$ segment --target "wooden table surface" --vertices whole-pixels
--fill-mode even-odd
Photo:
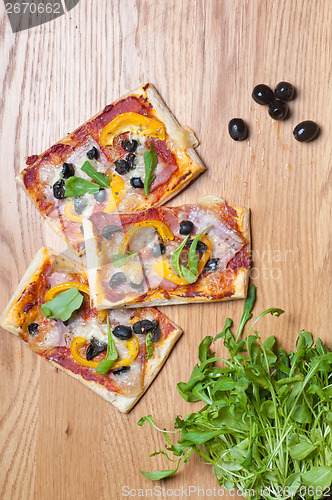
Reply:
[[[287,312],[279,319],[270,317],[261,322],[259,330],[263,338],[274,333],[284,347],[291,347],[299,330],[306,328],[331,346],[331,170],[331,44],[332,0],[239,1],[235,0],[81,0],[74,9],[52,22],[14,35],[1,1],[1,79],[0,288],[0,310],[4,309],[34,253],[44,244],[65,251],[65,246],[46,224],[15,181],[15,175],[24,167],[24,156],[43,151],[116,98],[146,82],[153,82],[179,120],[193,129],[200,140],[198,151],[208,170],[185,191],[172,200],[173,205],[194,202],[202,195],[220,194],[231,204],[250,207],[254,258],[252,281],[257,285],[258,297],[255,309],[257,314],[267,307],[278,306]],[[163,437],[147,425],[140,429],[136,424],[140,417],[152,413],[160,426],[171,429],[176,414],[184,416],[198,407],[184,402],[177,393],[176,382],[187,380],[196,361],[198,344],[203,335],[219,333],[227,316],[239,321],[244,301],[163,308],[164,312],[184,329],[184,333],[155,382],[129,415],[123,415],[99,397],[37,356],[11,334],[1,329],[0,346],[1,414],[0,497],[6,499],[121,499],[131,489],[131,498],[159,484],[164,498],[186,497],[181,488],[212,488],[218,486],[209,466],[200,463],[197,457],[166,482],[152,483],[140,476],[140,469],[169,468],[162,457],[148,458],[150,453],[164,446]],[[296,99],[290,103],[290,116],[283,122],[273,122],[265,109],[250,98],[253,87],[260,82],[273,86],[281,80],[291,81],[297,88]],[[322,128],[319,139],[303,145],[293,139],[292,130],[297,123],[306,119],[316,120]],[[251,130],[249,140],[239,143],[232,141],[227,132],[228,121],[233,117],[243,117]],[[191,498],[199,498],[198,492],[191,489]]]

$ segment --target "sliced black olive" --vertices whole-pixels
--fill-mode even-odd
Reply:
[[[97,202],[101,203],[105,200],[106,194],[105,189],[101,187],[99,191],[96,193],[94,193],[94,198],[95,198]]]
[[[278,100],[275,101],[270,103],[268,108],[268,112],[271,117],[275,120],[281,120],[285,119],[288,113],[288,107],[286,103],[282,101]]]
[[[88,159],[93,160],[93,159],[97,160],[99,156],[99,153],[96,147],[92,147],[87,153],[87,155]]]
[[[129,281],[130,286],[135,290],[138,291],[142,291],[144,287],[144,277],[140,283],[135,283],[131,281]]]
[[[197,252],[201,254],[205,253],[207,250],[207,245],[204,243],[200,241],[198,241],[196,249]],[[191,240],[188,240],[185,246],[190,247],[194,240],[193,239],[189,239]]]
[[[136,155],[133,153],[131,153],[126,156],[125,160],[129,163],[130,167],[131,170],[135,169],[135,167]]]
[[[215,258],[213,259],[209,259],[206,264],[204,268],[206,271],[210,272],[216,270],[218,266],[219,258]]]
[[[274,91],[275,97],[283,101],[287,101],[291,100],[294,96],[295,89],[293,85],[288,82],[279,82],[276,87]]]
[[[179,233],[183,235],[186,235],[190,234],[193,228],[193,224],[191,221],[187,220],[182,220],[180,224],[180,228]]]
[[[80,225],[80,231],[83,235],[84,234],[84,230],[82,225]]]
[[[117,272],[110,278],[109,283],[110,288],[121,285],[125,283],[127,279],[125,274],[121,272]]]
[[[152,323],[151,340],[153,342],[157,342],[160,338],[161,333],[159,323],[157,320],[153,320]]]
[[[112,371],[113,376],[114,375],[118,375],[122,373],[128,372],[130,370],[130,366],[123,366],[119,368]]]
[[[229,134],[233,140],[237,141],[241,141],[246,139],[248,135],[248,129],[246,123],[240,118],[234,118],[229,121],[228,128]]]
[[[130,183],[132,187],[137,188],[144,188],[144,184],[140,177],[133,177],[130,179]]]
[[[102,230],[102,234],[104,238],[109,240],[112,239],[114,233],[120,231],[121,231],[122,228],[120,226],[114,225],[106,225]]]
[[[80,196],[74,198],[74,209],[77,214],[82,214],[84,210],[87,206],[88,205],[88,201],[86,197]]]
[[[101,343],[94,339],[92,339],[91,342],[87,348],[86,353],[86,358],[89,362],[90,361],[99,354],[107,349],[107,344]]]
[[[165,253],[166,251],[166,246],[162,243],[157,243],[152,247],[151,251],[154,257],[159,257]]]
[[[61,179],[54,183],[53,188],[53,194],[56,199],[64,199],[65,197],[65,181],[62,179]]]
[[[137,149],[138,143],[138,141],[134,140],[124,140],[121,142],[121,146],[125,151],[129,152],[133,152]]]
[[[300,142],[306,142],[310,141],[316,137],[319,131],[319,129],[318,125],[314,121],[308,120],[300,123],[294,128],[293,133],[295,139]]]
[[[30,335],[34,335],[37,334],[38,330],[38,328],[39,328],[37,323],[32,323],[28,325],[28,331]]]
[[[273,101],[274,101],[274,94],[271,88],[264,84],[260,84],[256,86],[255,86],[252,92],[252,98],[259,104],[263,105],[268,104]]]
[[[127,173],[131,168],[130,164],[125,160],[123,159],[113,162],[115,163],[115,170],[118,174],[123,175]]]
[[[152,330],[153,326],[152,321],[144,319],[137,322],[132,325],[132,328],[135,334],[145,334]]]
[[[131,328],[123,325],[117,325],[113,330],[113,335],[120,339],[125,340],[127,340],[131,338],[132,336],[132,332]]]
[[[75,168],[73,164],[67,163],[63,163],[61,174],[63,178],[67,179],[70,177],[75,175]]]

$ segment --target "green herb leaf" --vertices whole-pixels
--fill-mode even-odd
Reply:
[[[97,365],[96,371],[101,374],[106,374],[111,368],[118,357],[118,355],[113,339],[110,327],[108,313],[107,316],[107,324],[108,342],[106,355],[104,359]]]
[[[65,182],[65,197],[72,197],[81,196],[87,193],[92,194],[98,192],[100,188],[99,184],[94,183],[82,178],[78,177],[72,176]]]
[[[65,291],[56,295],[55,298],[48,302],[42,304],[41,308],[44,314],[47,318],[58,319],[62,321],[67,321],[71,316],[75,310],[79,309],[82,304],[83,300],[83,295],[79,291],[77,287],[73,287]]]
[[[125,254],[115,254],[111,259],[111,261],[115,268],[116,267],[121,267],[127,264],[131,258],[134,258],[137,254],[138,256],[138,252],[131,252],[129,251]]]
[[[148,195],[150,191],[150,186],[155,178],[155,176],[154,171],[157,165],[158,161],[157,153],[155,151],[153,145],[152,141],[150,145],[150,150],[145,152],[144,154],[145,174],[144,185],[143,194]]]
[[[236,341],[239,339],[243,331],[245,324],[251,319],[252,315],[252,310],[254,306],[256,298],[256,289],[255,285],[251,285],[245,303],[244,308],[240,322],[240,323],[236,337]]]
[[[150,472],[146,471],[141,471],[141,474],[146,478],[155,481],[163,479],[172,475],[177,472],[180,462],[180,458],[177,465],[178,466],[174,469],[168,470],[158,470]]]
[[[198,274],[198,259],[196,251],[197,245],[200,239],[206,231],[213,227],[213,225],[210,225],[201,232],[195,236],[195,237],[190,247],[188,258],[188,266],[190,270],[193,274],[197,276]]]
[[[105,176],[101,173],[95,170],[93,166],[91,165],[89,161],[87,161],[82,165],[81,170],[86,173],[87,173],[87,175],[93,179],[101,186],[106,188],[110,187],[109,176],[103,177]]]
[[[150,358],[153,354],[154,349],[152,339],[152,333],[153,332],[149,331],[146,336],[146,345],[147,353],[145,357],[146,359]]]

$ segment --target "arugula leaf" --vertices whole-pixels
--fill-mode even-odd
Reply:
[[[240,323],[236,337],[236,342],[239,339],[243,331],[245,324],[251,319],[252,315],[252,310],[255,303],[256,297],[256,289],[255,285],[251,285],[245,303],[243,313],[241,318]]]
[[[101,186],[106,188],[110,187],[109,176],[103,177],[105,176],[101,173],[95,170],[93,166],[91,165],[89,161],[87,161],[82,165],[81,170],[86,173],[87,173],[87,175],[93,179]]]
[[[150,150],[145,152],[144,154],[145,174],[144,185],[143,194],[148,195],[150,191],[150,186],[155,178],[155,176],[154,171],[157,165],[158,161],[157,153],[155,152],[154,147],[152,141],[150,145]]]
[[[163,479],[172,475],[177,472],[180,462],[180,458],[177,465],[178,466],[174,469],[168,470],[157,470],[152,472],[146,471],[141,471],[141,474],[146,478],[155,481],[162,479]]]
[[[129,251],[125,254],[120,254],[122,253],[116,254],[111,258],[112,265],[113,263],[114,267],[121,267],[127,264],[131,258],[136,257],[134,256],[138,255],[138,252],[131,252]]]
[[[100,188],[99,184],[91,182],[85,179],[78,177],[73,176],[65,181],[65,197],[72,197],[81,196],[87,193],[92,194],[98,192]]]
[[[72,315],[75,310],[79,309],[82,304],[83,300],[83,295],[79,291],[77,287],[73,287],[65,291],[56,295],[54,299],[41,305],[41,308],[44,314],[47,318],[58,319],[62,321],[67,321]]]
[[[153,354],[154,349],[153,344],[152,337],[152,333],[153,332],[149,331],[146,336],[146,343],[147,353],[145,357],[146,359],[150,358]]]
[[[107,324],[108,342],[106,355],[104,359],[97,365],[96,370],[98,373],[102,374],[106,374],[111,368],[118,357],[118,355],[113,339],[110,327],[108,313],[107,315]]]
[[[197,245],[200,239],[206,231],[210,229],[214,225],[210,225],[201,232],[195,236],[195,237],[190,247],[188,258],[188,266],[190,270],[193,274],[197,276],[198,274],[198,259],[196,251]]]

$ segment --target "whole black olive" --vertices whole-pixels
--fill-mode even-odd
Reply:
[[[93,160],[97,160],[99,156],[99,153],[96,147],[92,147],[87,153],[87,155],[88,159]]]
[[[254,88],[252,92],[252,98],[259,104],[263,105],[268,104],[274,100],[274,96],[273,92],[271,88],[264,84],[259,84],[254,87]]]
[[[186,235],[190,234],[193,228],[193,224],[191,221],[187,220],[182,220],[180,224],[180,228],[179,233],[183,235]]]
[[[278,100],[275,101],[270,103],[268,108],[268,112],[271,117],[275,120],[284,120],[288,113],[288,107],[286,103],[282,101]]]
[[[279,82],[276,87],[274,91],[275,97],[283,101],[287,101],[291,100],[294,96],[295,89],[293,85],[288,82]]]
[[[53,188],[53,194],[56,199],[64,199],[65,197],[65,181],[62,179],[61,179],[54,183]]]
[[[132,325],[132,328],[135,334],[145,334],[152,330],[153,326],[152,321],[145,319],[137,322]]]
[[[246,123],[240,118],[234,118],[229,121],[228,128],[229,134],[233,140],[237,141],[241,141],[246,139],[248,135],[248,129]]]
[[[127,340],[131,338],[132,336],[132,332],[131,328],[123,325],[117,325],[113,330],[113,335],[122,340]]]
[[[144,188],[144,184],[140,177],[132,177],[130,180],[130,182],[131,186],[135,188],[139,188],[143,189]]]
[[[97,202],[101,203],[105,200],[106,194],[105,189],[101,187],[97,193],[94,193],[94,197]]]
[[[95,339],[91,339],[91,344],[88,345],[86,352],[86,358],[89,362],[90,361],[99,354],[107,349],[107,344],[101,343]]]
[[[61,174],[63,178],[67,179],[70,177],[75,175],[75,166],[74,168],[73,164],[67,163],[63,163]]]
[[[87,206],[88,204],[88,199],[82,196],[79,196],[74,198],[74,209],[77,214],[82,214],[84,210]]]
[[[125,151],[129,152],[133,152],[137,149],[138,143],[138,141],[134,140],[124,140],[121,142],[121,146]]]
[[[129,163],[130,167],[131,170],[135,169],[135,167],[136,155],[133,153],[131,153],[126,156],[125,160]]]
[[[217,269],[218,265],[219,258],[215,258],[213,259],[209,259],[206,264],[204,268],[205,270],[209,272],[213,271]]]
[[[112,371],[112,374],[115,375],[120,375],[122,373],[128,372],[130,370],[130,366],[123,366],[119,368]]]
[[[102,235],[104,238],[109,240],[112,239],[114,233],[117,232],[121,231],[123,229],[119,226],[115,225],[106,225],[102,230]]]
[[[122,175],[127,174],[130,169],[131,168],[129,163],[126,160],[122,159],[114,162],[115,164],[115,170],[118,174]]]
[[[32,323],[28,325],[28,331],[30,335],[34,335],[37,334],[38,330],[38,328],[39,328],[37,323]]]
[[[204,242],[200,241],[198,241],[196,249],[197,252],[201,254],[205,253],[207,250],[207,246]],[[188,240],[185,246],[190,247],[193,242],[193,239],[189,239],[191,240]]]
[[[300,123],[294,128],[293,133],[295,139],[300,142],[307,142],[313,140],[317,135],[319,131],[319,126],[314,121],[308,120]]]
[[[127,279],[125,274],[121,272],[117,272],[110,278],[109,283],[110,288],[121,285],[125,283]]]
[[[162,243],[157,243],[155,244],[154,244],[151,250],[153,256],[157,258],[164,254],[166,250],[166,246]]]

